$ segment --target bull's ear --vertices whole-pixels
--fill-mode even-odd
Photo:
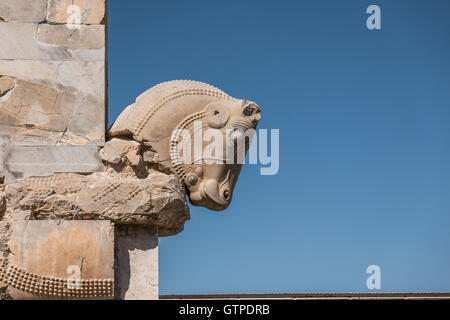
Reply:
[[[211,128],[219,129],[224,127],[227,123],[230,117],[230,113],[229,109],[217,102],[213,102],[209,104],[208,103],[206,110],[206,120],[208,124]]]

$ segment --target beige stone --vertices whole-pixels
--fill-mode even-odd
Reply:
[[[105,13],[105,0],[48,0],[48,4],[46,20],[51,23],[67,24],[68,23],[75,23],[76,20],[69,19],[77,12],[69,9],[70,5],[78,6],[80,9],[80,24],[100,24],[104,23]]]
[[[81,145],[92,144],[103,145],[105,137],[105,75],[104,62],[54,61],[0,61],[0,74],[4,75],[0,80],[0,86],[4,94],[0,98],[0,133],[9,137],[11,144],[20,145]],[[14,88],[10,88],[14,81]]]
[[[50,299],[69,298],[98,298],[88,285],[81,290],[94,295],[84,297],[82,292],[67,292],[75,295],[53,295],[45,290],[66,277],[64,268],[52,268],[61,264],[60,259],[73,253],[86,259],[79,266],[92,277],[100,279],[105,275],[90,273],[92,265],[108,266],[108,277],[112,278],[112,241],[108,242],[108,262],[92,252],[103,246],[101,237],[105,229],[93,219],[97,217],[109,226],[108,237],[113,236],[110,221],[165,225],[167,234],[177,233],[184,224],[176,214],[181,214],[186,220],[186,203],[183,191],[174,187],[179,185],[175,176],[154,176],[154,191],[147,192],[151,182],[142,183],[143,176],[150,175],[141,153],[129,154],[128,159],[106,169],[99,155],[99,147],[105,143],[106,107],[105,0],[0,0],[0,295],[0,300],[7,299],[36,298],[36,292],[26,286],[34,283],[40,298]],[[102,204],[96,201],[116,193],[107,187],[109,183],[114,185],[127,178],[131,180],[121,186],[123,204],[119,202],[117,215],[103,211]],[[16,240],[7,245],[13,229],[23,222],[31,228],[32,221],[41,223],[40,227],[16,234]],[[58,233],[45,240],[53,246],[47,250],[35,249],[45,241],[40,238],[46,231]],[[51,280],[42,287],[33,282],[40,273]],[[67,233],[63,226],[65,220],[90,220],[69,222],[77,229]],[[12,247],[14,264],[8,264],[7,255]],[[83,186],[83,191],[74,194],[72,186]],[[173,187],[169,192],[161,191],[163,183]],[[134,194],[138,185],[143,189],[139,195]],[[75,19],[77,7],[80,11],[80,20]],[[25,287],[15,280],[17,276],[25,283]],[[46,186],[51,186],[52,192],[46,195]],[[134,198],[143,200],[140,204],[128,199]],[[110,285],[107,298],[112,298],[112,289]],[[47,206],[54,207],[55,212],[46,211]],[[111,204],[116,203],[114,198],[108,198]],[[35,184],[29,191],[27,183]],[[38,195],[32,190],[42,190]],[[163,215],[155,214],[158,209]]]
[[[65,25],[56,25],[25,23],[0,23],[0,42],[3,44],[0,47],[0,59],[5,60],[21,60],[84,61],[105,61],[105,35],[104,26],[83,26],[78,29],[70,29]]]
[[[45,20],[46,12],[47,0],[0,0],[0,19],[9,22],[9,21],[26,22],[33,22],[37,23],[41,22]]]
[[[74,107],[76,96],[58,89],[21,80],[16,80],[14,84],[13,90],[9,93],[8,97],[4,97],[0,102],[0,125],[34,128],[51,131],[64,131],[67,126],[68,120]]]
[[[0,60],[0,75],[13,77],[19,79],[35,83],[50,84],[54,87],[60,85],[78,92],[86,96],[92,95],[104,99],[105,95],[105,65],[104,61],[35,61],[13,60]]]
[[[2,180],[1,182],[0,180],[0,218],[2,218],[6,210],[6,204],[5,191],[5,187]]]
[[[42,24],[38,26],[37,40],[43,43],[56,46],[65,46],[70,50],[84,50],[88,49],[90,50],[103,49],[105,46],[105,26],[101,25],[89,26],[79,26],[81,28],[71,29],[64,25],[58,25]]]
[[[13,182],[16,178],[36,176],[49,176],[56,173],[81,173],[88,174],[94,172],[102,172],[104,168],[98,156],[98,147],[94,145],[78,146],[47,146],[8,146],[3,148],[3,152],[4,172],[7,182]]]
[[[230,141],[229,136],[230,131],[242,135],[249,129],[255,129],[260,118],[260,109],[256,104],[250,101],[237,99],[231,97],[222,91],[210,85],[194,81],[179,80],[166,82],[155,86],[138,97],[135,103],[124,110],[109,130],[109,137],[125,137],[143,143],[156,153],[154,161],[175,173],[188,191],[191,204],[205,207],[214,210],[223,210],[228,207],[232,199],[233,190],[238,178],[242,165],[233,159],[227,159],[226,155],[237,146],[235,141]],[[191,139],[188,148],[193,149],[195,134],[194,130],[196,120],[204,130],[210,129],[223,138],[222,156],[214,159],[214,163],[208,163],[205,158],[195,159],[195,152],[189,152],[193,157],[186,159],[188,152],[180,154],[180,148],[183,144],[183,138],[180,132],[189,132]],[[245,154],[248,150],[250,144],[245,144]],[[206,144],[201,141],[201,145],[205,150]]]
[[[216,157],[214,164],[207,164],[204,157],[185,162],[187,155],[179,153],[179,146],[186,143],[180,133],[181,129],[195,137],[195,121],[200,122],[200,128],[213,130],[227,141],[223,146],[224,156],[230,148],[235,148],[240,133],[250,129],[255,129],[260,118],[260,109],[254,102],[232,98],[213,86],[193,81],[171,81],[156,86],[143,94],[121,114],[109,131],[109,139],[101,149],[90,150],[89,159],[83,160],[85,149],[80,149],[79,157],[75,161],[70,157],[76,155],[65,149],[74,147],[26,147],[8,146],[3,154],[6,176],[5,184],[0,190],[0,197],[6,204],[0,224],[0,242],[11,237],[8,225],[25,220],[108,220],[120,228],[126,226],[120,233],[122,250],[117,256],[120,284],[117,298],[128,299],[140,297],[157,298],[157,236],[171,236],[182,231],[185,223],[190,217],[186,197],[186,192],[192,204],[215,210],[223,210],[229,205],[242,165],[235,163],[226,163],[231,159]],[[95,100],[102,101],[102,92],[99,87],[91,87],[75,83],[71,90],[64,84],[73,83],[68,74],[77,64],[60,63],[56,65],[52,62],[34,65],[44,72],[37,74],[26,70],[34,64],[4,63],[0,62],[0,69],[5,76],[14,77],[18,72],[21,78],[13,79],[14,87],[1,97],[5,114],[13,113],[17,104],[7,103],[23,87],[36,94],[31,98],[27,94],[19,96],[15,99],[28,101],[23,108],[29,112],[36,109],[28,105],[53,97],[56,104],[51,108],[58,108],[57,103],[60,86],[64,86],[64,94],[74,93],[76,97],[70,119],[77,115],[81,116],[97,110]],[[85,137],[90,133],[83,119],[70,130],[71,120],[64,132],[72,131]],[[47,77],[58,83],[56,93],[44,85]],[[79,172],[86,164],[88,171],[83,174],[61,172]],[[12,143],[13,136],[5,135],[7,143]],[[52,69],[58,74],[58,79],[52,78]],[[8,252],[9,248],[0,246],[1,251]],[[33,113],[32,120],[42,119]],[[8,121],[13,122],[22,117],[17,116]],[[8,82],[3,85],[6,89],[12,85]],[[195,142],[187,140],[188,148]],[[78,148],[98,148],[92,145]],[[50,161],[46,156],[47,152],[52,154]],[[66,65],[66,74],[60,77]],[[86,100],[79,105],[80,97]],[[150,242],[154,243],[154,247],[147,247]],[[90,161],[94,153],[98,157]],[[8,290],[13,289],[8,281]],[[202,141],[201,148],[207,148]]]
[[[4,96],[6,94],[12,89],[13,89],[16,83],[14,78],[9,77],[0,77],[0,97]]]
[[[141,144],[133,140],[130,140],[113,138],[107,142],[100,152],[100,156],[103,160],[112,164],[120,164],[126,161],[135,166],[139,164],[141,158],[139,158],[139,154],[141,151]]]
[[[115,270],[116,276],[115,287],[116,291],[115,295],[117,300],[155,300],[159,299],[158,274],[158,232],[156,228],[149,226],[121,225],[116,227],[115,232],[115,244],[116,248],[115,253]]]
[[[9,127],[2,132],[11,136],[15,144],[62,144],[81,145],[104,140],[104,100],[91,96],[85,96],[81,93],[76,93],[73,89],[60,86],[54,87],[3,76],[0,80],[0,87],[4,87],[8,94],[0,98],[0,128]]]
[[[104,98],[93,96],[82,96],[78,98],[68,124],[67,130],[62,138],[60,142],[66,144],[83,145],[89,143],[103,144],[105,139],[105,102]],[[77,137],[79,140],[77,143]]]
[[[11,296],[16,299],[80,299],[91,298],[113,299],[114,289],[114,238],[113,227],[109,222],[103,221],[24,221],[13,223],[13,230],[9,245],[11,251],[6,269],[4,267],[3,281],[10,285],[9,291]]]
[[[1,132],[0,135],[0,186],[4,181],[5,174],[4,163],[5,154],[6,150],[10,144],[10,140],[9,136],[4,135],[2,131],[0,131]]]
[[[132,224],[151,225],[158,228],[160,236],[174,235],[182,231],[185,223],[189,218],[189,209],[185,197],[185,191],[176,175],[168,171],[161,171],[157,164],[145,162],[143,156],[148,147],[131,140],[125,141],[116,138],[108,142],[100,153],[103,159],[103,167],[95,157],[96,151],[92,145],[90,153],[85,147],[8,147],[5,157],[5,170],[13,175],[13,179],[7,175],[5,194],[7,201],[7,211],[13,216],[17,216],[22,211],[26,217],[42,220],[93,220],[108,220],[118,224]],[[93,172],[95,169],[99,172],[88,174],[56,174],[60,172]]]
[[[29,219],[46,220],[108,220],[118,224],[132,224],[151,225],[157,227],[160,231],[160,236],[167,236],[176,234],[182,231],[185,223],[189,218],[189,211],[183,191],[175,176],[154,171],[144,178],[124,179],[96,173],[87,176],[74,174],[57,174],[50,177],[35,177],[18,179],[14,182],[6,185],[5,192],[8,214],[15,215],[19,212],[24,212]]]

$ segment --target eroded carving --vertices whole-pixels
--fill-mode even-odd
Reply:
[[[155,152],[154,161],[175,173],[186,188],[191,203],[200,206],[215,210],[225,210],[231,202],[234,187],[237,181],[242,165],[227,157],[235,147],[234,141],[228,137],[236,132],[245,132],[249,129],[255,129],[260,118],[260,109],[255,103],[245,100],[235,99],[215,87],[200,82],[179,80],[167,82],[157,85],[137,98],[136,103],[128,107],[119,117],[109,131],[109,136],[121,139],[131,139],[151,148]],[[222,156],[214,159],[205,159],[204,154],[200,152],[200,157],[191,153],[191,159],[186,160],[179,152],[178,144],[180,143],[181,132],[188,132],[190,136],[195,138],[195,122],[200,123],[201,130],[216,130],[223,138],[223,145]],[[202,140],[202,150],[207,145]],[[193,138],[190,146],[194,144]],[[248,143],[245,147],[247,153]]]
[[[8,285],[18,290],[38,297],[47,298],[51,297],[60,298],[111,298],[114,294],[114,283],[113,279],[82,279],[78,281],[73,281],[73,287],[71,280],[67,278],[59,278],[40,275],[28,272],[10,264],[6,269],[0,268],[0,281],[4,281]]]
[[[250,129],[255,129],[260,118],[260,108],[251,101],[235,99],[220,90],[205,83],[181,80],[166,82],[158,85],[139,96],[134,104],[125,109],[108,132],[108,141],[99,150],[99,156],[103,164],[103,171],[88,174],[72,173],[61,173],[46,177],[30,177],[20,178],[5,185],[0,180],[0,234],[3,244],[9,238],[10,227],[17,220],[106,220],[118,224],[139,224],[157,227],[159,236],[175,235],[183,230],[185,222],[190,218],[186,195],[192,204],[215,210],[224,210],[230,204],[242,165],[236,161],[236,153],[229,151],[236,149],[236,142]],[[82,291],[72,291],[63,286],[64,278],[32,272],[20,268],[7,259],[8,248],[1,248],[5,259],[0,270],[0,290],[2,283],[33,295],[55,295],[59,297],[89,297],[97,295],[110,296],[112,287],[107,280],[87,280],[82,283]],[[193,152],[189,155],[186,150],[195,149],[195,138],[199,131],[211,130],[223,139],[221,150],[208,158],[204,152],[208,144],[201,134],[200,153]],[[244,156],[248,149],[248,143],[244,143]],[[97,289],[96,283],[102,284],[102,289]],[[41,279],[45,279],[44,288],[40,283]],[[194,139],[186,140],[186,133]],[[5,83],[4,87],[8,89],[11,84]]]

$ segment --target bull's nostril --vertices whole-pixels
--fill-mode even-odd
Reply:
[[[229,190],[225,190],[223,193],[223,196],[225,200],[229,200],[230,196],[230,194]]]

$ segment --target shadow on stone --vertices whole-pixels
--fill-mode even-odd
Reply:
[[[140,299],[144,300],[151,299],[158,299],[158,241],[157,228],[151,226],[137,225],[115,225],[115,263],[114,267],[115,273],[115,299],[120,300],[127,300]]]

